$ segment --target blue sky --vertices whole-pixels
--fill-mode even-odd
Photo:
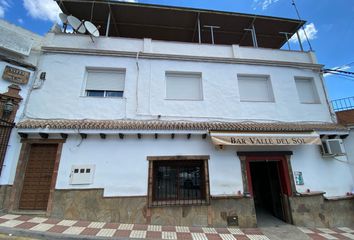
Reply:
[[[319,63],[324,64],[326,68],[342,67],[345,70],[354,72],[354,0],[296,0],[297,5],[303,20],[306,20],[308,25],[306,29],[311,41],[312,46],[317,56]],[[295,10],[291,4],[291,0],[139,0],[139,2],[146,3],[179,6],[208,9],[238,12],[292,18],[297,18]],[[51,0],[0,0],[0,17],[10,22],[42,35],[48,31],[57,18],[58,10],[56,4]],[[326,75],[325,80],[330,99],[336,99],[354,96],[354,78],[342,77],[343,76]],[[298,49],[298,44],[291,42],[292,48]],[[308,44],[304,43],[306,49],[308,49]]]

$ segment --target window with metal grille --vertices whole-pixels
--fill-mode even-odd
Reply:
[[[207,167],[207,160],[179,160],[175,161],[171,160],[162,161],[153,161],[150,174],[149,176],[151,181],[150,192],[151,196],[149,196],[150,202],[149,206],[180,205],[198,205],[207,204],[209,201],[209,190]]]

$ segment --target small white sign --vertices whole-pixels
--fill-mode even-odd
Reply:
[[[302,172],[298,171],[295,171],[294,173],[296,185],[304,185],[304,181],[303,177]]]
[[[93,182],[94,173],[95,169],[95,165],[73,165],[71,170],[70,179],[70,184],[74,185],[87,184],[92,184]]]

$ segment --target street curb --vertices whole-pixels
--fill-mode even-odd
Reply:
[[[83,235],[73,235],[57,233],[53,233],[36,231],[21,229],[2,227],[0,227],[0,233],[7,234],[11,234],[14,236],[25,237],[41,239],[48,240],[48,239],[53,240],[105,240],[109,239],[122,240],[134,240],[134,238],[130,238],[108,237],[102,237]]]

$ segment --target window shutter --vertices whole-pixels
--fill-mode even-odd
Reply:
[[[87,70],[87,75],[86,90],[98,90],[105,91],[103,90],[114,91],[124,91],[124,86],[125,72],[123,71],[119,71],[111,70],[107,71],[103,70]]]
[[[166,73],[166,95],[167,99],[193,100],[200,100],[203,98],[202,93],[202,83],[201,74],[175,73]]]
[[[307,78],[296,78],[295,80],[299,98],[301,103],[318,103],[319,101],[317,92],[314,85],[313,79]]]
[[[267,102],[274,101],[274,99],[272,89],[270,83],[269,78],[265,76],[238,76],[238,83],[239,87],[240,99],[242,101],[263,101]]]

